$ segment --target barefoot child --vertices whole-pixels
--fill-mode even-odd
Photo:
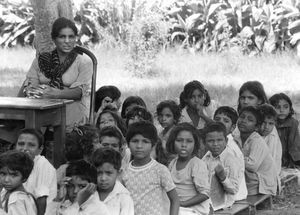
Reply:
[[[134,215],[134,204],[129,192],[117,179],[119,175],[121,166],[121,162],[122,160],[121,155],[118,151],[111,149],[99,149],[94,152],[93,159],[93,163],[97,170],[97,186],[98,194],[100,199],[107,207],[111,215]]]
[[[122,176],[122,181],[131,194],[134,202],[135,215],[165,215],[164,210],[164,206],[167,202],[164,201],[164,194],[167,193],[170,203],[170,215],[178,215],[179,201],[172,178],[168,169],[151,158],[150,155],[153,147],[157,141],[158,137],[156,128],[152,123],[145,121],[141,121],[131,124],[126,137],[133,159],[129,164],[129,166],[124,172]]]
[[[0,176],[1,184],[3,188],[1,192],[1,200],[0,204],[2,209],[9,215],[37,215],[37,209],[35,201],[33,195],[27,192],[24,187],[23,184],[29,176],[33,168],[34,163],[27,153],[16,151],[9,151],[0,155]]]
[[[209,214],[209,194],[210,190],[209,177],[209,173],[206,164],[196,156],[199,148],[199,138],[196,129],[191,124],[187,123],[182,123],[175,126],[172,130],[169,138],[167,144],[167,150],[171,153],[176,154],[179,156],[172,160],[169,166],[173,180],[176,186],[176,190],[178,194],[180,202],[180,214],[184,215],[185,214],[193,213],[198,214]]]

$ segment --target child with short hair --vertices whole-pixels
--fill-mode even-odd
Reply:
[[[83,160],[82,160],[72,162],[67,168],[66,171],[66,178],[65,180],[67,193],[65,198],[60,204],[57,213],[61,215],[83,215],[87,214],[108,215],[110,214],[107,209],[104,203],[102,203],[99,199],[98,193],[96,192],[97,176],[97,171],[95,167],[89,163]]]
[[[23,129],[20,133],[16,145],[16,150],[25,152],[32,158],[34,162],[34,166],[32,171],[26,182],[24,182],[24,186],[27,191],[31,193],[35,196],[37,202],[37,206],[39,214],[44,214],[47,208],[47,204],[51,202],[55,198],[57,194],[57,185],[56,170],[52,165],[45,157],[40,155],[43,149],[44,143],[44,138],[42,132],[38,130],[34,129]]]
[[[27,192],[23,185],[23,184],[28,178],[32,170],[34,165],[33,161],[29,156],[29,155],[23,152],[13,150],[4,153],[0,155],[0,173],[1,187],[3,187],[1,193],[1,200],[0,204],[2,209],[9,215],[37,215],[37,207],[33,195]]]
[[[226,129],[225,125],[220,122],[214,122],[206,125],[203,136],[206,145],[209,151],[203,158],[203,161],[207,164],[210,175],[211,193],[210,197],[212,202],[212,206],[215,211],[220,209],[224,209],[232,206],[235,201],[235,196],[238,192],[241,181],[241,173],[244,173],[243,166],[239,164],[239,160],[235,157],[231,151],[227,146],[227,138]]]
[[[281,141],[282,147],[282,167],[290,167],[294,168],[296,166],[300,166],[300,145],[299,124],[298,120],[293,117],[294,111],[291,99],[287,95],[283,93],[273,95],[270,99],[270,103],[275,109],[277,113],[277,123],[276,127]]]
[[[244,156],[240,148],[233,138],[232,133],[236,128],[236,124],[238,117],[237,111],[232,108],[233,107],[225,106],[221,106],[215,111],[214,115],[214,119],[216,122],[220,122],[224,125],[226,129],[227,141],[227,147],[232,154],[238,159],[238,163],[242,166],[240,174],[240,179],[239,188],[237,194],[234,196],[236,201],[242,200],[247,198],[247,193],[248,195],[245,179],[245,169]]]
[[[127,127],[133,123],[141,121],[147,121],[153,123],[153,117],[151,113],[145,108],[141,106],[133,106],[128,112],[126,115],[126,125]]]
[[[238,140],[241,148],[244,155],[245,165],[245,170],[246,182],[248,191],[248,195],[265,194],[269,194],[276,195],[277,188],[278,184],[278,178],[276,166],[271,154],[263,138],[256,132],[262,124],[263,118],[259,110],[252,106],[248,106],[241,109],[239,117],[237,122],[238,128],[240,132],[240,139]]]
[[[130,109],[134,106],[141,106],[147,109],[146,103],[144,101],[141,97],[137,96],[131,96],[127,97],[124,101],[122,105],[121,116],[125,121],[126,119],[126,115]]]
[[[99,115],[98,119],[96,123],[97,128],[98,128],[101,130],[106,127],[109,126],[117,126],[121,131],[124,137],[125,134],[126,136],[126,130],[127,132],[126,126],[122,118],[116,113],[110,110],[103,110]]]
[[[179,196],[180,204],[180,214],[189,214],[193,213],[198,214],[209,214],[209,194],[210,190],[209,177],[209,173],[206,164],[196,156],[199,148],[199,139],[196,128],[189,123],[180,123],[173,128],[167,142],[167,150],[171,153],[179,155],[174,159],[173,159],[169,165],[169,168]]]
[[[270,150],[272,156],[275,162],[277,170],[277,174],[280,175],[281,169],[282,151],[282,147],[281,143],[276,127],[275,128],[276,123],[277,113],[273,106],[272,106],[268,104],[263,104],[258,107],[258,108],[263,116],[263,122],[259,133],[261,134]]]
[[[160,215],[164,214],[164,193],[166,192],[170,201],[170,210],[169,214],[176,215],[178,214],[179,202],[177,194],[175,189],[175,185],[172,180],[170,173],[166,167],[152,159],[150,155],[153,147],[157,141],[158,137],[156,128],[153,124],[147,121],[142,121],[131,124],[129,127],[126,139],[128,143],[133,159],[129,164],[128,168],[124,172],[122,176],[122,180],[125,186],[131,193],[134,203],[135,215]]]
[[[106,149],[99,149],[94,152],[93,159],[93,163],[97,170],[97,188],[100,199],[107,207],[111,215],[134,215],[134,206],[133,201],[128,190],[117,180],[119,175],[121,166],[122,158],[120,153],[116,150],[110,148]]]

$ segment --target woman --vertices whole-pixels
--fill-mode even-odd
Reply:
[[[66,118],[67,132],[72,130],[75,124],[84,124],[87,120],[89,112],[90,90],[90,85],[92,77],[92,63],[89,58],[78,54],[75,47],[78,31],[74,23],[70,20],[63,17],[58,19],[53,23],[51,35],[56,47],[53,51],[41,53],[33,62],[26,77],[23,93],[27,97],[47,99],[70,99],[75,101],[71,104],[67,105]]]

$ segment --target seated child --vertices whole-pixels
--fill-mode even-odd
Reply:
[[[98,119],[96,123],[96,127],[100,129],[101,131],[104,127],[111,126],[117,126],[121,131],[124,137],[125,134],[126,136],[127,129],[126,131],[126,126],[122,118],[116,113],[110,110],[103,110],[99,115]]]
[[[281,141],[282,147],[282,167],[290,167],[294,168],[296,165],[300,166],[300,138],[299,131],[298,126],[299,128],[299,122],[293,116],[294,112],[291,99],[287,95],[283,93],[279,93],[272,96],[269,100],[271,105],[274,106],[277,113],[277,123],[276,127]]]
[[[122,105],[121,116],[125,121],[126,119],[126,115],[130,109],[134,106],[141,106],[145,108],[147,108],[147,107],[144,101],[141,97],[137,96],[130,96],[128,97],[124,100],[124,101]]]
[[[96,191],[97,175],[97,171],[95,167],[83,160],[73,162],[66,168],[66,186],[67,194],[64,200],[60,204],[57,213],[63,215],[90,215],[94,214],[101,215],[110,215],[105,205],[99,199],[98,193]]]
[[[264,140],[256,131],[260,128],[263,118],[259,110],[252,106],[248,106],[241,109],[239,117],[237,122],[238,128],[240,132],[240,146],[244,155],[245,165],[245,169],[246,183],[248,191],[248,195],[265,194],[269,194],[276,195],[278,178],[276,166],[269,149]]]
[[[164,201],[164,194],[167,193],[170,203],[170,214],[174,215],[178,215],[179,202],[174,183],[173,182],[170,173],[166,167],[152,159],[150,155],[153,147],[157,141],[158,137],[156,128],[153,124],[147,121],[142,121],[131,124],[126,137],[133,159],[129,164],[129,167],[122,173],[122,182],[131,194],[134,202],[135,215],[164,215],[164,206],[167,202]]]
[[[153,123],[153,118],[151,113],[145,108],[141,106],[133,106],[128,112],[126,115],[126,126],[129,127],[132,123],[142,121],[147,121]]]
[[[276,127],[275,128],[276,123],[277,113],[275,109],[271,105],[267,104],[263,104],[258,107],[258,108],[263,116],[263,122],[259,133],[261,134],[270,150],[272,156],[275,162],[277,170],[277,174],[280,175],[281,169],[282,149],[281,141],[280,140]]]
[[[33,194],[36,199],[39,214],[44,214],[47,208],[47,204],[55,198],[57,194],[57,185],[56,170],[52,165],[45,157],[40,155],[43,149],[44,142],[44,138],[41,132],[37,130],[33,129],[23,129],[20,133],[16,145],[16,150],[25,152],[32,158],[34,162],[34,166],[32,172],[27,180],[24,184],[25,190]]]
[[[169,163],[169,168],[174,182],[176,186],[176,190],[178,194],[180,202],[180,215],[189,214],[196,214],[205,215],[209,214],[210,204],[209,195],[210,191],[209,172],[205,163],[196,156],[199,148],[199,139],[196,128],[189,123],[180,123],[172,129],[170,136],[167,142],[167,149],[170,153],[179,155]]]
[[[117,179],[119,175],[121,166],[121,159],[122,161],[121,155],[117,150],[111,149],[99,149],[94,152],[93,159],[93,163],[97,170],[97,188],[100,199],[107,207],[111,215],[134,215],[134,204],[129,192]]]
[[[0,155],[0,176],[1,184],[3,188],[1,192],[1,200],[0,204],[3,206],[1,208],[9,215],[37,215],[37,207],[33,195],[27,192],[23,186],[23,182],[25,182],[29,176],[33,168],[34,163],[27,153],[16,151],[9,151]]]
[[[227,146],[226,127],[220,122],[214,122],[206,125],[204,132],[204,141],[209,151],[202,159],[207,165],[210,173],[211,191],[210,199],[211,197],[212,204],[214,211],[232,206],[235,200],[235,196],[238,192],[241,180],[241,173],[244,173],[243,166],[239,165],[239,161]]]
[[[214,119],[216,122],[220,122],[225,125],[226,129],[227,139],[227,147],[232,154],[239,160],[238,164],[241,164],[240,181],[238,192],[235,196],[235,201],[246,199],[247,197],[247,189],[245,179],[245,169],[244,156],[240,148],[233,138],[232,133],[235,129],[238,116],[237,112],[232,108],[228,106],[221,106],[215,111],[214,115]]]

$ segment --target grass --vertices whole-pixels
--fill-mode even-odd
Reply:
[[[287,53],[272,55],[265,55],[258,57],[249,57],[233,52],[217,54],[191,54],[181,50],[169,50],[160,53],[153,67],[152,76],[141,78],[134,76],[133,72],[126,70],[130,57],[127,52],[117,49],[108,49],[100,48],[92,50],[98,60],[97,88],[103,85],[115,85],[121,90],[123,99],[130,95],[138,95],[144,98],[150,110],[153,111],[158,102],[165,99],[173,99],[178,101],[179,94],[182,90],[185,83],[192,80],[196,79],[202,82],[207,88],[210,94],[211,98],[223,105],[228,105],[235,106],[237,99],[237,90],[243,82],[251,80],[258,80],[264,85],[266,92],[270,95],[277,92],[287,92],[294,100],[295,104],[300,104],[300,86],[297,81],[300,80],[299,65],[292,53]],[[0,65],[0,96],[15,96],[35,55],[35,50],[28,48],[18,48],[16,49],[4,49],[0,51],[0,58],[2,61]]]

